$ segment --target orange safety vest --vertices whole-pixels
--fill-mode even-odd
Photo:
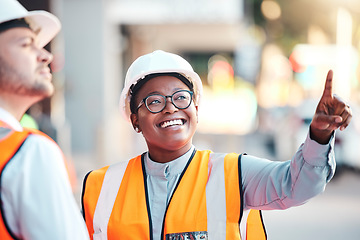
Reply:
[[[49,140],[54,141],[44,133],[40,131],[33,129],[29,129],[25,128],[22,132],[15,131],[10,128],[5,122],[0,121],[0,179],[0,188],[2,183],[1,178],[3,170],[13,157],[19,150],[26,139],[30,134],[38,134],[47,137]],[[0,217],[0,240],[9,240],[18,239],[11,231],[5,220],[4,212],[1,197],[1,192],[0,195],[0,208],[1,212]]]
[[[243,238],[249,240],[263,240],[267,238],[260,211],[256,210],[243,211],[241,197],[242,196],[240,154],[216,154],[209,151],[195,151],[181,175],[167,206],[162,227],[162,240],[189,239],[240,239],[240,227],[244,226]],[[143,156],[138,156],[128,161],[122,162],[91,172],[85,177],[82,196],[83,213],[91,239],[96,240],[135,239],[152,240],[152,226]]]

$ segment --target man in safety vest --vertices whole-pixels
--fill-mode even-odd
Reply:
[[[352,116],[350,107],[332,94],[332,70],[328,73],[322,98],[319,103],[309,130],[309,134],[292,159],[285,162],[276,162],[243,154],[223,154],[205,150],[198,150],[191,142],[197,126],[199,102],[202,94],[202,86],[200,78],[185,59],[174,54],[158,50],[137,58],[128,69],[120,101],[120,110],[131,123],[135,131],[142,134],[148,146],[148,151],[130,160],[125,161],[90,172],[84,180],[83,199],[83,213],[91,239],[128,239],[152,239],[156,240],[185,239],[228,239],[259,240],[267,238],[261,215],[261,210],[276,209],[284,209],[302,204],[323,191],[326,185],[334,175],[335,165],[333,148],[334,144],[334,131],[339,128],[343,130],[349,125]]]
[[[86,227],[73,195],[65,165],[63,155],[57,144],[47,136],[39,131],[23,128],[19,122],[22,116],[31,105],[53,94],[54,88],[51,81],[52,75],[48,66],[54,57],[42,47],[50,42],[59,31],[61,26],[57,17],[45,11],[27,11],[17,0],[0,0],[0,209],[0,240],[16,239],[31,240],[84,240],[89,238]]]

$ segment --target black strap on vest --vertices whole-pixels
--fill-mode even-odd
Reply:
[[[240,198],[240,217],[238,222],[239,224],[239,226],[243,215],[243,191],[242,176],[241,161],[242,155],[248,155],[245,153],[243,153],[239,155],[238,160],[238,166],[239,182]]]
[[[84,220],[85,221],[86,221],[85,216],[84,202],[84,198],[85,192],[86,184],[88,177],[92,171],[89,171],[85,176],[83,181],[82,192],[81,197],[82,213]]]

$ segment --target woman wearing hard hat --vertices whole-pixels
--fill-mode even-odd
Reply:
[[[7,240],[21,239],[26,240],[84,240],[89,239],[86,228],[73,194],[66,170],[64,155],[58,145],[45,134],[37,130],[23,127],[20,121],[25,112],[29,107],[43,99],[51,96],[55,90],[52,81],[52,75],[48,66],[52,62],[53,56],[43,48],[57,35],[61,28],[60,20],[54,15],[42,10],[29,11],[16,0],[0,0],[0,240]]]
[[[132,63],[127,73],[120,101],[120,109],[125,117],[130,120],[135,131],[143,135],[148,147],[148,151],[130,160],[112,165],[89,173],[85,178],[82,203],[84,216],[91,239],[255,239],[267,239],[260,210],[283,209],[302,204],[307,200],[322,192],[334,174],[335,166],[333,149],[334,139],[333,130],[346,128],[351,118],[351,111],[345,103],[331,95],[332,71],[327,78],[324,93],[316,110],[307,138],[291,160],[284,162],[276,162],[247,155],[235,154],[222,154],[199,150],[192,144],[192,139],[197,127],[199,102],[202,94],[202,86],[201,81],[188,62],[178,55],[158,50],[140,57]]]

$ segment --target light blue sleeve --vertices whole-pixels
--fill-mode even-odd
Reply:
[[[258,158],[248,155],[244,155],[241,161],[244,209],[259,209],[263,210],[280,209],[285,209],[294,206],[301,205],[311,198],[323,192],[327,183],[331,180],[335,171],[334,142],[335,136],[330,139],[329,144],[322,145],[310,139],[309,134],[306,139],[291,160],[283,162],[279,162]]]
[[[4,170],[2,178],[4,185],[1,190],[3,200],[5,216],[10,228],[15,235],[24,240],[32,239],[43,240],[74,240],[72,239],[82,240],[89,239],[85,224],[72,192],[61,151],[57,145],[43,136],[35,135],[30,135],[20,149]]]

